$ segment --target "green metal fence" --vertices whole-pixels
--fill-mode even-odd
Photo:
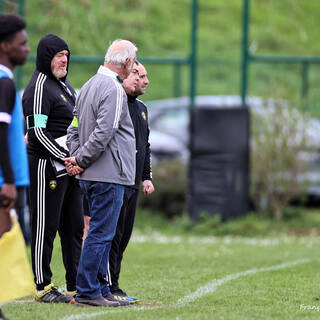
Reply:
[[[196,94],[197,60],[197,32],[198,0],[191,0],[190,4],[191,8],[191,20],[190,43],[190,54],[186,57],[176,58],[166,57],[162,58],[158,57],[139,57],[139,61],[150,64],[173,65],[173,96],[177,97],[181,95],[181,67],[186,65],[190,67],[189,87],[190,107],[193,107]],[[84,63],[101,63],[105,58],[101,56],[71,56],[71,62]],[[23,17],[25,12],[25,0],[18,0],[16,1],[10,1],[11,6],[10,11],[14,11]],[[19,67],[16,70],[16,85],[18,89],[22,89],[22,76],[23,68]],[[6,11],[5,9],[6,0],[0,0],[0,12]],[[35,61],[35,56],[30,56],[28,61]]]
[[[242,51],[242,61],[241,84],[241,94],[242,104],[245,105],[246,103],[246,98],[248,94],[249,78],[249,67],[250,63],[264,63],[301,64],[301,96],[303,99],[307,99],[309,91],[309,69],[311,64],[320,64],[320,57],[291,56],[280,56],[272,55],[268,56],[258,55],[254,55],[249,52],[249,38],[250,16],[250,0],[243,0],[243,28]]]
[[[320,64],[320,57],[286,56],[278,56],[272,55],[268,56],[251,54],[249,50],[250,30],[250,0],[243,0],[243,6],[242,61],[241,71],[240,92],[243,104],[245,104],[249,90],[250,70],[250,65],[253,63],[292,64],[301,65],[301,97],[307,100],[309,92],[309,75],[311,65]],[[192,107],[197,91],[197,41],[198,7],[198,0],[190,0],[191,15],[190,20],[190,46],[189,53],[186,57],[174,58],[166,57],[162,58],[158,57],[140,57],[139,59],[145,63],[160,65],[172,65],[173,89],[173,97],[181,96],[182,88],[181,89],[182,67],[186,66],[189,67],[189,94]],[[14,10],[22,16],[24,15],[25,0],[0,0],[0,12],[7,9],[10,3],[10,10]],[[77,56],[72,56],[70,61],[80,63],[95,63],[103,61],[103,57]],[[22,83],[22,69],[17,67],[16,76],[17,87],[21,89]],[[29,60],[34,61],[35,57],[31,56]]]
[[[21,16],[24,16],[24,8],[25,8],[24,4],[24,0],[18,0],[14,1],[10,0],[0,0],[0,13],[6,11],[15,12]]]

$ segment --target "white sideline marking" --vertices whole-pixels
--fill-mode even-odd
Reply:
[[[214,279],[207,284],[201,287],[194,292],[178,300],[177,304],[182,305],[191,302],[204,296],[212,293],[216,291],[218,287],[219,287],[229,281],[245,276],[261,272],[278,270],[294,266],[298,264],[305,263],[311,261],[308,259],[303,259],[295,261],[285,263],[278,265],[269,267],[261,268],[256,268],[234,274],[228,275],[226,277],[219,279]]]
[[[129,307],[125,307],[109,308],[112,310],[98,312],[90,313],[84,313],[76,314],[64,317],[59,319],[60,320],[75,320],[84,319],[95,318],[95,317],[107,314],[114,313],[118,313],[126,311],[131,311],[150,310],[155,309],[162,308],[165,306],[161,306],[145,307],[146,306],[136,307],[131,306]],[[87,307],[90,308],[95,308],[93,307]]]
[[[133,311],[150,310],[163,308],[168,307],[181,307],[188,303],[192,302],[204,296],[212,293],[216,291],[219,286],[221,286],[227,282],[241,277],[249,275],[267,271],[271,271],[283,269],[294,266],[299,264],[306,263],[310,261],[310,259],[303,259],[295,261],[288,262],[270,267],[250,269],[246,271],[234,274],[228,275],[226,277],[219,279],[214,279],[204,286],[201,287],[195,291],[195,292],[180,299],[175,303],[168,305],[148,307],[147,306],[135,307],[134,306],[127,308],[120,307],[120,309],[111,310],[91,313],[84,313],[74,314],[59,319],[61,320],[75,320],[95,318],[95,317],[111,313],[116,313],[128,311],[132,310]]]
[[[4,304],[10,304],[8,303],[12,304],[16,304],[29,303],[35,302],[35,300],[33,299],[27,299],[23,300],[16,300],[7,302]]]
[[[208,236],[192,236],[188,237],[176,236],[167,236],[160,233],[156,231],[149,234],[143,234],[137,229],[133,234],[131,238],[130,243],[153,243],[166,244],[171,243],[175,244],[186,243],[194,244],[192,243],[203,244],[218,244],[222,243],[227,244],[243,244],[255,246],[269,247],[270,246],[276,246],[284,243],[287,244],[295,242],[303,244],[311,245],[314,243],[320,243],[320,237],[304,237],[282,236],[278,238],[252,238],[236,236],[226,236],[222,237]]]

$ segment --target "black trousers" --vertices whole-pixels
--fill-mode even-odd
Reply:
[[[139,190],[128,187],[126,187],[125,190],[122,207],[120,213],[117,225],[116,232],[114,237],[109,255],[109,264],[111,280],[110,286],[111,292],[119,287],[118,281],[121,268],[121,264],[124,252],[129,242],[132,233],[134,222],[139,192]]]
[[[61,242],[63,262],[66,270],[66,283],[68,292],[76,290],[76,279],[77,269],[81,253],[83,226],[82,192],[78,182],[75,178],[67,175],[56,178],[51,162],[47,159],[40,159],[29,155],[30,179],[30,186],[29,190],[30,202],[31,228],[31,244],[32,266],[37,290],[43,290],[45,286],[51,283],[52,272],[50,268],[54,239],[58,230]]]

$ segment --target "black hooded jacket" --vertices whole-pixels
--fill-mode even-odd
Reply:
[[[51,70],[51,61],[58,52],[65,50],[69,51],[67,70],[69,63],[70,53],[68,46],[64,40],[53,34],[48,34],[41,38],[37,48],[36,69],[24,92],[22,101],[23,105],[24,115],[26,118],[28,126],[28,154],[32,155],[39,158],[60,160],[68,155],[68,151],[59,145],[55,140],[56,139],[67,134],[67,129],[73,118],[73,110],[75,103],[76,94],[70,83],[66,78],[56,79]]]
[[[127,95],[128,99],[128,105],[131,118],[134,127],[136,142],[136,171],[135,184],[132,188],[139,189],[140,181],[148,180],[152,180],[151,161],[150,146],[149,139],[149,135],[148,114],[147,109],[144,103],[135,96]]]

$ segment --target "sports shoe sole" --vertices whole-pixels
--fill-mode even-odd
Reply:
[[[37,302],[44,303],[59,303],[70,304],[74,304],[76,302],[75,299],[72,299],[72,300],[68,302],[60,301],[59,302],[55,301],[45,301],[40,299],[42,298],[35,298],[36,303]]]
[[[75,303],[73,305],[77,307],[105,307],[103,308],[107,307],[111,307],[112,308],[121,306],[119,305],[121,304],[117,304],[111,305],[112,304],[106,305],[99,305],[88,302],[82,302],[75,300]]]
[[[120,296],[114,295],[115,299],[118,301],[127,301],[131,304],[139,303],[140,301],[140,299],[136,297],[124,296]]]

